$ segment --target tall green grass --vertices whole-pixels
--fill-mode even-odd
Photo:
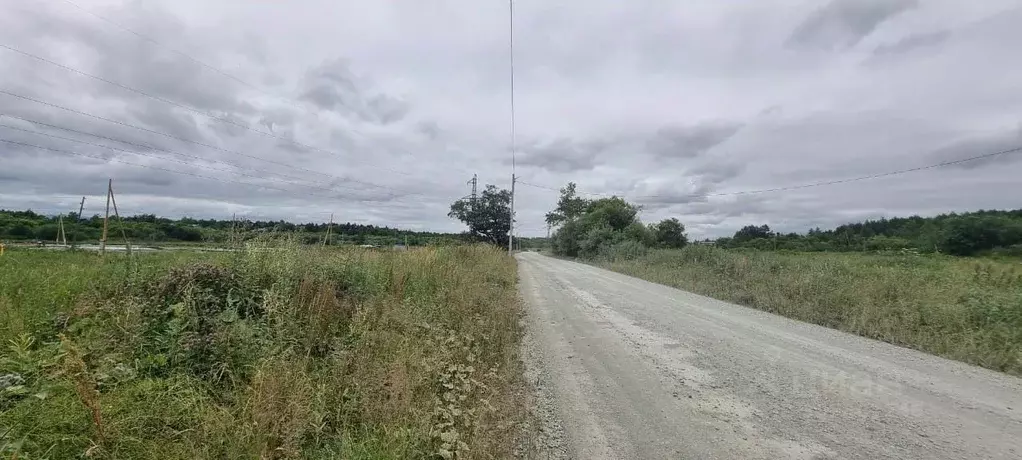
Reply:
[[[214,257],[208,254],[169,252],[154,253],[128,260],[121,254],[110,254],[102,258],[95,253],[80,251],[71,252],[61,251],[8,249],[0,259],[0,342],[7,343],[20,334],[44,329],[53,323],[62,321],[71,311],[79,297],[88,293],[104,292],[131,283],[133,277],[145,276],[159,270],[202,257]]]
[[[645,254],[607,258],[598,264],[609,269],[655,282],[797,319],[920,350],[1016,375],[1022,375],[1022,266],[1017,262],[961,258],[934,255],[841,253],[789,253],[747,250],[730,250],[701,246],[690,246],[680,250],[655,250]]]
[[[522,383],[518,351],[520,310],[515,297],[515,262],[504,253],[487,247],[446,247],[399,252],[312,248],[286,244],[234,254],[142,254],[129,259],[123,255],[11,251],[0,260],[0,314],[5,319],[0,352],[0,458],[462,458],[504,458],[512,454],[525,410],[514,394]]]

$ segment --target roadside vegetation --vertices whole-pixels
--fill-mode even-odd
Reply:
[[[639,208],[619,198],[587,199],[576,196],[574,183],[562,189],[557,208],[547,214],[547,222],[558,227],[548,244],[555,255],[582,259],[611,270],[719,299],[1017,375],[1022,375],[1022,264],[1013,255],[1021,236],[1022,211],[990,211],[928,218],[893,219],[846,225],[830,231],[814,230],[805,235],[782,235],[771,232],[768,226],[747,226],[728,238],[688,245],[683,225],[673,218],[646,226],[637,219]],[[941,253],[984,254],[993,257],[960,257]]]
[[[106,254],[9,249],[0,262],[0,458],[504,458],[511,457],[526,409],[520,397],[519,308],[516,300],[514,260],[490,246],[451,246],[398,251],[371,251],[303,246],[291,242],[256,244],[239,253]]]
[[[898,253],[792,253],[752,250],[731,250],[693,244],[681,250],[653,250],[637,257],[603,257],[596,263],[602,267],[647,280],[809,322],[1005,372],[1022,376],[1022,266],[1018,262]]]
[[[556,209],[546,214],[547,225],[558,227],[550,242],[552,250],[556,255],[589,259],[607,256],[612,257],[626,257],[640,255],[650,248],[683,248],[688,242],[683,224],[676,219],[667,219],[655,224],[644,225],[638,218],[640,207],[617,197],[592,200],[578,197],[575,183],[569,183],[562,191]]]

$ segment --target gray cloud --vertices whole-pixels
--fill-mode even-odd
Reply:
[[[291,112],[281,110],[263,113],[258,123],[268,131],[276,134],[293,133],[294,129],[295,117]]]
[[[735,123],[719,123],[690,126],[670,126],[659,129],[651,138],[646,141],[646,151],[658,158],[665,159],[693,158],[724,142],[733,136],[741,129],[742,125]]]
[[[601,164],[638,164],[643,161],[643,156],[654,162],[677,160],[688,160],[698,157],[731,138],[742,128],[743,124],[718,122],[689,125],[668,125],[652,131],[636,132],[602,133],[594,137],[578,140],[563,138],[543,142],[537,141],[523,145],[519,148],[518,165],[536,167],[555,173],[575,173],[591,171]]]
[[[918,6],[918,0],[832,0],[808,16],[792,33],[787,42],[788,46],[830,50],[839,50],[851,47],[870,34],[883,22],[900,13]]]
[[[243,136],[252,131],[263,131],[263,130],[252,127],[246,119],[232,113],[216,114],[210,114],[217,119],[209,119],[208,126],[216,133],[224,137],[238,137]]]
[[[886,57],[909,52],[924,48],[932,48],[944,43],[952,36],[951,32],[947,30],[941,30],[939,31],[915,34],[905,37],[895,42],[882,44],[876,47],[873,52],[874,56],[879,57]]]
[[[240,91],[234,83],[206,70],[193,59],[147,41],[140,40],[117,30],[104,29],[92,21],[81,21],[77,18],[34,9],[30,14],[35,16],[46,15],[39,22],[45,30],[57,30],[62,39],[82,46],[77,52],[92,59],[81,59],[80,63],[64,62],[70,66],[128,87],[141,89],[145,93],[204,111],[252,114],[255,108],[240,98]],[[188,32],[188,27],[157,3],[143,11],[131,6],[113,7],[104,11],[104,15],[133,30],[141,31],[159,41],[188,49],[189,54],[207,62],[217,62],[221,57],[217,48],[206,46]],[[89,93],[108,94],[115,97],[140,103],[146,102],[147,96],[77,75],[73,77],[89,81]],[[36,35],[36,44],[30,52],[40,51],[47,37]]]
[[[739,163],[711,159],[685,169],[679,169],[674,175],[633,184],[631,193],[624,196],[630,197],[637,202],[642,203],[647,210],[677,210],[679,205],[693,205],[710,203],[710,195],[718,190],[721,184],[740,176],[744,169],[744,165]],[[689,210],[703,208],[685,208]]]
[[[597,142],[577,142],[562,138],[549,142],[526,145],[518,149],[519,153],[516,159],[517,164],[523,166],[532,166],[556,173],[578,173],[592,170],[598,163],[598,158],[607,146],[603,143]],[[509,164],[510,160],[505,160],[505,164]]]
[[[366,108],[365,113],[373,114],[371,118],[364,118],[366,119],[376,121],[383,124],[389,124],[400,120],[408,113],[408,107],[406,103],[391,97],[384,95],[377,95],[370,98],[366,103]]]
[[[274,140],[275,144],[279,150],[302,155],[312,153],[313,150],[291,141],[289,141],[294,137],[289,135],[285,135],[284,138],[289,140],[284,140],[280,139]]]
[[[421,121],[416,126],[416,130],[425,137],[430,140],[438,140],[443,133],[443,131],[437,123],[432,121]]]
[[[767,0],[734,6],[726,2],[573,1],[516,4],[516,89],[518,173],[532,183],[555,189],[575,180],[583,193],[620,194],[645,205],[644,221],[679,216],[695,237],[727,235],[750,222],[785,231],[838,224],[863,218],[1016,206],[1022,163],[1012,156],[861,182],[765,194],[708,196],[860,176],[958,159],[1020,143],[1015,129],[1022,106],[1022,69],[1012,44],[1022,41],[1017,0],[952,1],[838,0],[825,3]],[[101,201],[107,177],[113,177],[124,210],[173,216],[222,217],[232,215],[291,220],[344,220],[453,231],[463,227],[445,216],[450,202],[469,193],[464,181],[478,172],[481,182],[509,186],[507,5],[459,0],[429,3],[337,1],[254,6],[249,2],[75,0],[82,5],[229,73],[231,78],[57,2],[0,1],[0,42],[279,137],[264,136],[0,49],[0,89],[206,145],[171,138],[0,94],[0,112],[134,143],[127,144],[5,118],[2,123],[122,149],[139,155],[1,128],[0,138],[80,152],[96,159],[0,144],[0,207],[72,208],[82,194]],[[521,227],[532,235],[545,233],[542,215],[556,203],[557,192],[523,185],[516,200]]]
[[[625,196],[629,199],[642,205],[644,210],[651,211],[655,211],[675,208],[678,205],[704,202],[708,199],[704,196],[710,189],[707,185],[697,186],[688,186],[683,182],[679,181],[678,183],[655,188],[657,195],[645,195]]]
[[[745,169],[745,164],[725,161],[713,161],[698,165],[688,170],[685,175],[698,177],[701,180],[713,184],[718,184],[738,177]]]
[[[408,105],[402,101],[384,94],[367,94],[350,68],[348,62],[342,59],[336,59],[309,70],[304,81],[301,98],[322,109],[353,114],[363,120],[384,124],[388,124],[401,120],[409,111]]]
[[[130,112],[134,122],[157,131],[200,142],[208,142],[206,136],[192,113],[185,112],[150,101],[146,101],[136,105]]]
[[[981,137],[972,137],[953,143],[935,151],[927,156],[927,161],[931,163],[954,162],[985,155],[992,155],[977,159],[954,164],[948,167],[965,170],[973,170],[996,164],[1002,165],[1022,162],[1022,152],[1014,149],[1022,149],[1022,123],[1018,129]]]
[[[742,201],[735,203],[728,203],[724,204],[717,202],[706,201],[706,202],[693,203],[677,211],[704,216],[711,216],[715,219],[716,223],[722,223],[726,218],[737,217],[742,217],[749,214],[757,213],[763,209],[759,202],[752,202]]]

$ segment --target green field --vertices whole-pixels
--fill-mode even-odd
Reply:
[[[36,459],[41,458],[505,458],[511,455],[525,412],[521,398],[513,397],[522,385],[518,353],[520,309],[516,299],[514,261],[503,252],[483,246],[438,247],[399,252],[283,245],[240,253],[163,252],[137,255],[10,250],[0,260],[0,458]]]
[[[689,246],[679,250],[653,250],[638,256],[604,259],[599,265],[615,271],[712,297],[951,358],[1016,375],[1022,375],[1022,265],[1017,261],[995,260],[903,253],[811,253],[729,250],[705,246]]]

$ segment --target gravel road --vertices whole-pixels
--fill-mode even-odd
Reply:
[[[538,410],[557,418],[555,435],[569,458],[693,458],[697,459],[768,458],[917,458],[921,459],[1022,458],[1022,379],[773,315],[581,264],[550,258],[532,252],[518,256],[522,295],[528,305],[530,332],[535,349],[530,365],[543,375],[536,377],[540,403],[552,406]]]

